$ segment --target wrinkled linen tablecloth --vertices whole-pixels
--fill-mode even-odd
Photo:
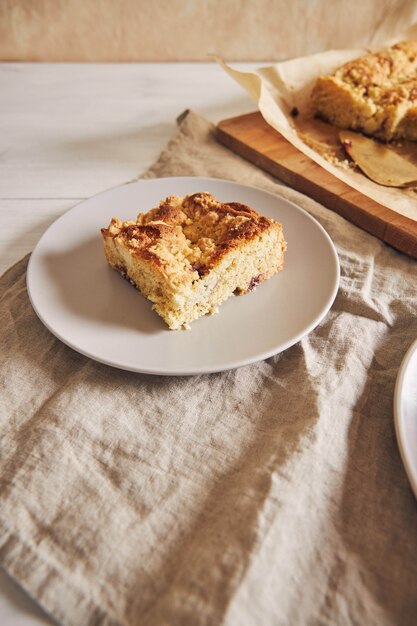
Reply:
[[[341,264],[341,284],[335,303],[323,322],[298,344],[268,360],[223,373],[181,378],[138,375],[99,364],[65,347],[38,320],[29,302],[25,284],[27,258],[3,275],[0,288],[1,383],[0,558],[7,571],[62,624],[69,625],[289,625],[415,625],[417,621],[417,505],[406,478],[395,440],[392,406],[395,379],[403,355],[417,335],[417,264],[308,198],[284,186],[215,142],[210,124],[192,112],[181,120],[179,131],[146,176],[193,175],[227,178],[274,192],[301,205],[324,226],[336,244]]]

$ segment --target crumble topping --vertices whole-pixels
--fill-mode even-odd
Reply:
[[[107,231],[112,235],[123,238],[127,246],[139,255],[145,256],[161,266],[173,282],[191,281],[207,273],[215,262],[232,248],[246,239],[251,239],[270,226],[272,220],[261,216],[248,206],[235,202],[221,203],[208,193],[199,193],[187,196],[183,199],[175,196],[168,197],[157,207],[143,214],[139,214],[136,222],[122,222],[114,217]]]

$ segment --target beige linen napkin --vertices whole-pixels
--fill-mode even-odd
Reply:
[[[191,175],[216,176],[256,185],[299,203],[320,221],[336,243],[341,263],[341,286],[333,308],[318,328],[292,348],[266,361],[225,373],[182,378],[138,375],[98,364],[64,346],[39,322],[30,305],[25,286],[26,259],[3,275],[0,286],[1,383],[0,556],[4,568],[62,624],[71,625],[284,625],[415,625],[417,613],[417,507],[396,448],[392,411],[393,388],[401,358],[417,334],[417,264],[306,197],[287,188],[215,143],[209,123],[192,113],[182,119],[179,131],[146,176]]]

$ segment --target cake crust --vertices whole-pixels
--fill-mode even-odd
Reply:
[[[264,217],[248,206],[237,202],[222,203],[209,193],[201,192],[181,198],[174,196],[168,197],[155,208],[138,215],[136,221],[124,221],[113,218],[107,228],[101,229],[106,257],[110,265],[137,287],[143,295],[153,302],[153,307],[172,329],[187,327],[190,322],[204,314],[215,312],[220,303],[234,293],[243,294],[271,276],[282,268],[286,246],[281,225],[272,219]]]
[[[384,141],[399,139],[417,140],[417,41],[404,41],[376,53],[371,53],[347,63],[339,68],[332,74],[318,78],[312,92],[312,101],[315,114],[340,128],[359,131]]]

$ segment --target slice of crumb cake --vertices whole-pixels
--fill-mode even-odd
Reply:
[[[282,269],[286,247],[281,225],[272,219],[264,217],[251,208],[236,202],[222,203],[209,193],[197,193],[183,197],[169,197],[147,213],[139,214],[136,222],[130,221],[123,222],[113,217],[108,228],[102,228],[105,255],[110,265],[137,287],[140,292],[153,303],[153,308],[165,321],[171,329],[187,328],[190,322],[205,314],[216,312],[218,305],[233,294],[244,294]]]
[[[403,41],[379,52],[371,53],[347,63],[339,68],[332,74],[318,78],[312,92],[312,102],[316,115],[343,129],[349,128],[385,141],[400,139],[417,140],[417,41]]]

